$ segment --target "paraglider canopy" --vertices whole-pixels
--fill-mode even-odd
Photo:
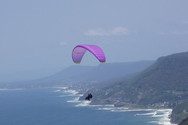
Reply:
[[[106,59],[105,58],[104,52],[103,52],[101,48],[95,45],[78,45],[73,49],[72,54],[72,58],[74,62],[74,63],[79,64],[80,64],[81,61],[86,51],[88,51],[94,55],[99,61],[99,62],[104,63]]]

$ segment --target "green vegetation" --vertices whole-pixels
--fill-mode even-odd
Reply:
[[[187,118],[183,120],[179,125],[188,125],[188,118]]]
[[[136,76],[130,79],[126,79],[112,85],[106,87],[94,93],[98,97],[93,99],[93,103],[109,103],[114,104],[118,106],[125,106],[155,108],[175,108],[172,116],[173,122],[179,123],[182,120],[188,116],[184,111],[188,111],[183,109],[188,108],[188,105],[180,106],[188,100],[188,52],[184,52],[186,53],[181,53],[168,56],[159,58],[154,64]],[[179,113],[175,111],[181,110]]]
[[[186,119],[188,116],[188,101],[186,102],[184,102],[180,104],[175,107],[174,107],[173,111],[172,116],[171,116],[173,121],[176,122],[176,120],[179,124],[182,120],[182,119]]]

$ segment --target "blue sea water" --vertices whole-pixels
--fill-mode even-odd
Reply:
[[[84,106],[82,101],[81,103],[74,98],[78,98],[78,95],[71,95],[71,92],[67,91],[63,92],[61,91],[57,91],[57,88],[44,88],[42,89],[15,90],[6,90],[0,91],[0,125],[144,125],[169,124],[171,123],[161,121],[161,118],[165,120],[164,115],[164,111],[158,112],[158,115],[154,114],[153,115],[153,111],[131,111],[123,109],[117,109],[113,107],[109,106]]]

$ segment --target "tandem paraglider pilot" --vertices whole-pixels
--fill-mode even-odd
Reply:
[[[93,97],[91,93],[89,94],[88,95],[85,99],[85,100],[89,100]]]

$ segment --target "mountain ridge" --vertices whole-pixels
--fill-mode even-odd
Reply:
[[[86,88],[91,88],[96,86],[96,85],[108,80],[115,78],[119,78],[119,77],[128,75],[134,73],[139,72],[149,66],[154,62],[152,61],[140,61],[136,62],[132,62],[116,63],[111,63],[101,64],[97,66],[87,66],[77,65],[71,66],[61,71],[50,76],[39,79],[27,81],[17,82],[6,84],[7,83],[1,84],[0,83],[0,88],[3,88],[3,86],[7,88],[11,87],[16,88],[28,88],[45,87],[64,86],[69,86],[77,88],[85,87]]]
[[[132,78],[128,79],[126,78],[119,82],[114,83],[113,85],[107,86],[101,89],[102,90],[92,91],[95,97],[92,102],[92,104],[114,104],[117,106],[124,106],[146,108],[174,108],[179,105],[188,100],[188,52],[182,52],[184,53],[179,53],[166,56],[160,58],[152,65]],[[186,117],[188,117],[188,114],[179,119],[173,120],[177,123]]]

